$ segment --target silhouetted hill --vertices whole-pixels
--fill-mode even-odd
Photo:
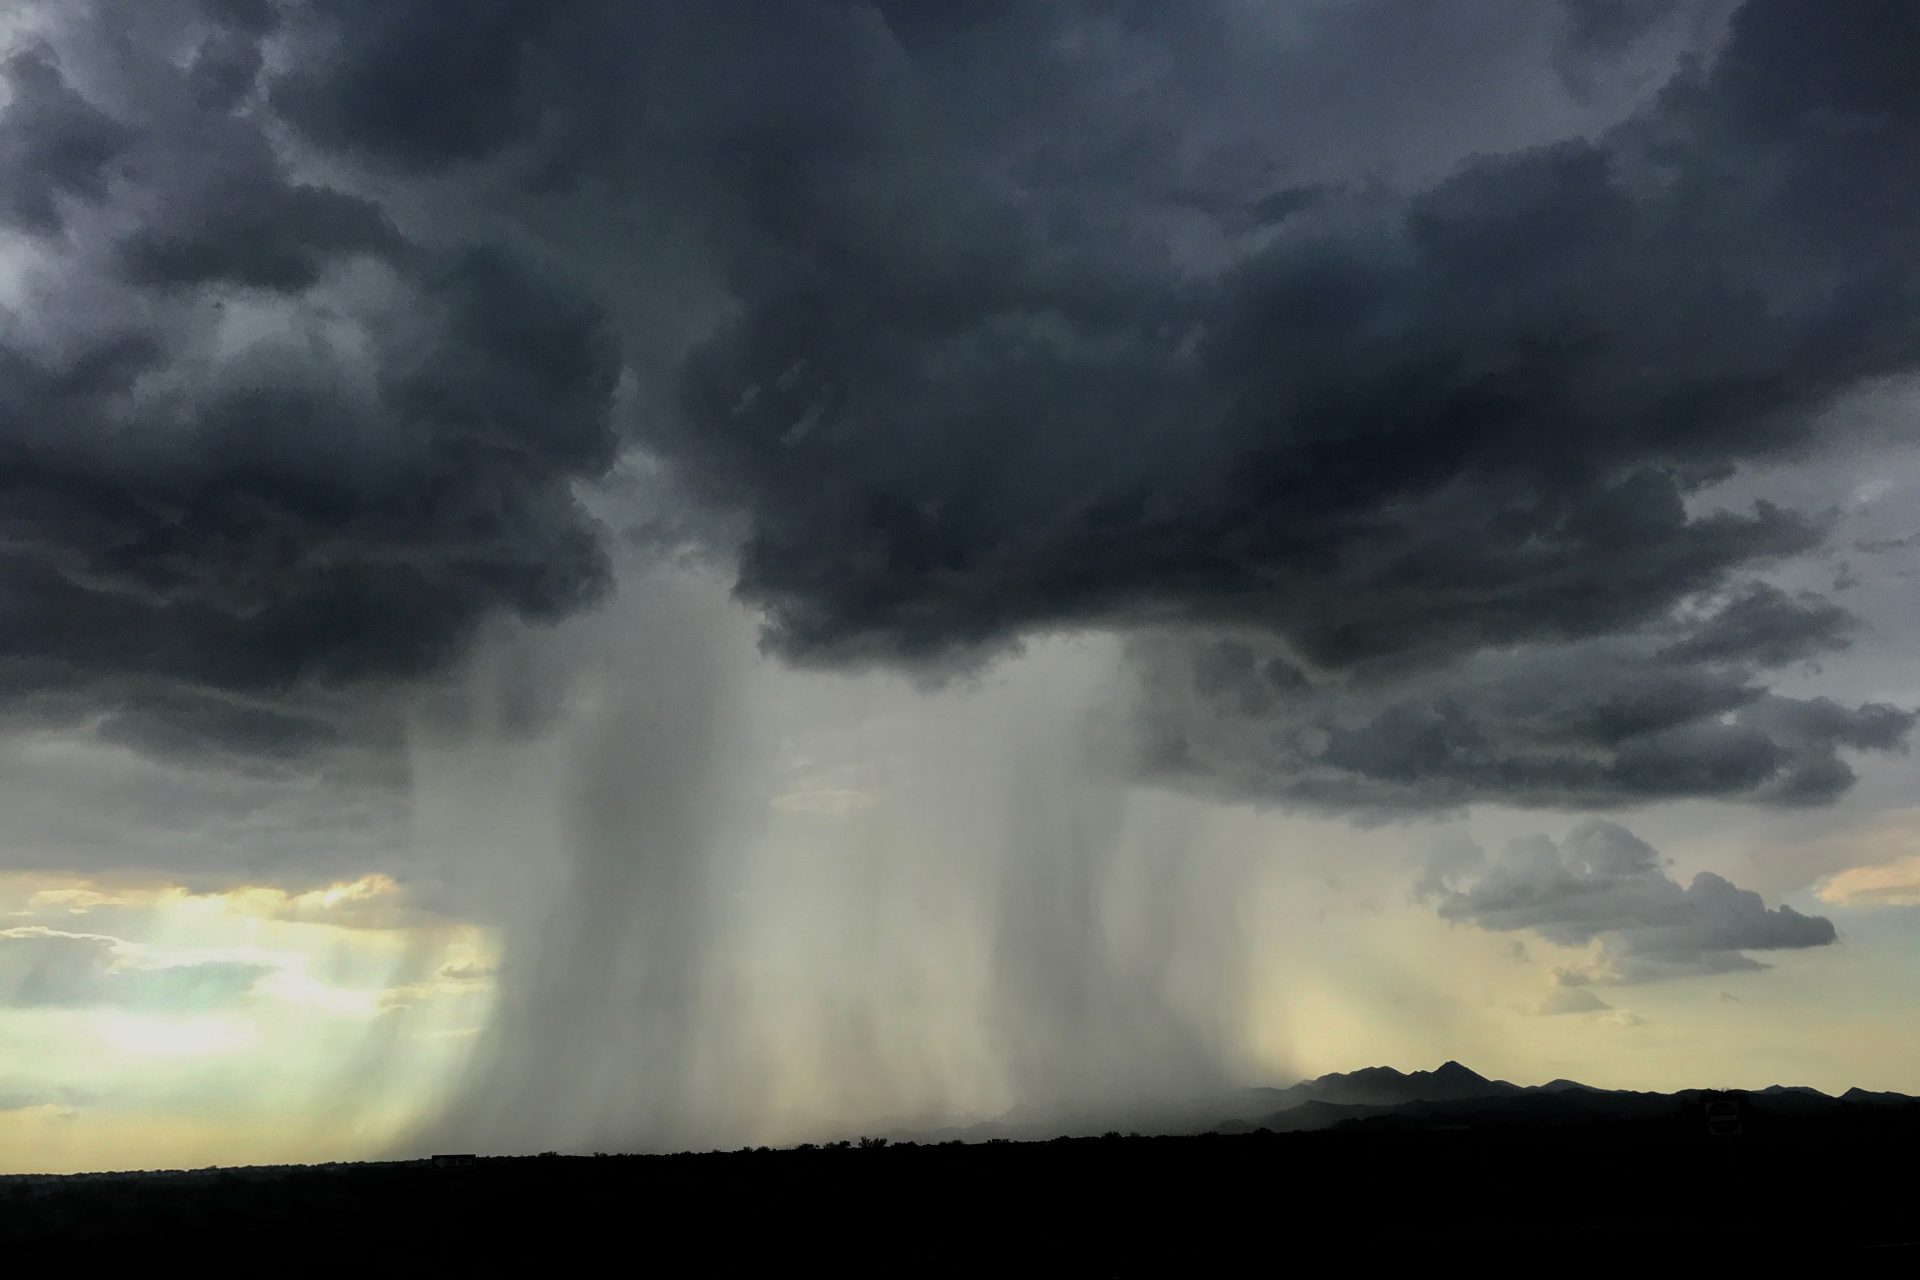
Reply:
[[[1706,1091],[1688,1090],[1673,1094],[1604,1089],[1564,1078],[1529,1087],[1489,1078],[1451,1059],[1432,1070],[1403,1071],[1383,1065],[1327,1074],[1284,1087],[1251,1087],[1198,1098],[1136,1101],[1075,1109],[1019,1108],[988,1121],[940,1127],[905,1124],[878,1127],[891,1141],[1040,1141],[1060,1136],[1087,1137],[1111,1133],[1146,1135],[1234,1134],[1265,1130],[1278,1133],[1323,1129],[1354,1121],[1397,1115],[1401,1124],[1514,1123],[1547,1124],[1585,1123],[1671,1112],[1676,1106],[1698,1106]],[[1841,1101],[1807,1086],[1771,1085],[1750,1095],[1768,1099],[1773,1109],[1823,1109]],[[1909,1104],[1908,1095],[1850,1090],[1848,1101]]]
[[[1785,1115],[1837,1115],[1851,1106],[1920,1106],[1920,1100],[1898,1093],[1873,1094],[1857,1089],[1838,1099],[1810,1087],[1773,1085],[1754,1091],[1685,1090],[1669,1093],[1600,1089],[1564,1078],[1528,1088],[1486,1079],[1454,1062],[1434,1071],[1403,1075],[1385,1067],[1304,1082],[1290,1091],[1310,1095],[1312,1099],[1251,1120],[1232,1118],[1215,1127],[1218,1133],[1236,1133],[1264,1129],[1275,1132],[1296,1132],[1364,1122],[1378,1126],[1427,1127],[1549,1126],[1633,1121],[1693,1114],[1712,1100],[1724,1100],[1769,1120]],[[1381,1100],[1367,1102],[1338,1102],[1334,1098],[1359,1093]],[[1359,1078],[1366,1082],[1358,1091],[1347,1083]],[[1397,1088],[1399,1100],[1387,1100]]]
[[[1592,1092],[1596,1091],[1593,1086],[1589,1086],[1579,1082],[1564,1078],[1558,1078],[1545,1084],[1533,1087],[1542,1092],[1559,1092],[1574,1090]]]
[[[1376,1106],[1396,1106],[1412,1103],[1513,1095],[1521,1090],[1509,1082],[1491,1080],[1452,1060],[1433,1070],[1404,1073],[1391,1067],[1370,1067],[1347,1073],[1334,1073],[1302,1082],[1282,1092],[1290,1103],[1315,1102]]]
[[[1346,1073],[1333,1073],[1285,1087],[1251,1087],[1193,1098],[1134,1101],[1081,1108],[1019,1108],[986,1122],[932,1129],[888,1128],[887,1136],[897,1139],[985,1141],[995,1139],[1029,1141],[1061,1136],[1093,1136],[1109,1132],[1172,1135],[1260,1127],[1292,1129],[1318,1126],[1316,1118],[1334,1116],[1326,1106],[1386,1108],[1416,1102],[1516,1093],[1519,1088],[1504,1081],[1492,1081],[1451,1060],[1435,1070],[1406,1073],[1390,1067],[1369,1067]],[[1299,1111],[1293,1122],[1278,1126],[1269,1122],[1277,1113]]]
[[[1331,1073],[1281,1088],[1256,1086],[1197,1098],[1125,1102],[1077,1109],[1019,1108],[991,1120],[955,1126],[885,1125],[877,1130],[892,1141],[1040,1141],[1060,1136],[1087,1137],[1111,1133],[1146,1135],[1234,1134],[1266,1130],[1278,1133],[1324,1129],[1355,1121],[1397,1116],[1400,1124],[1551,1124],[1588,1123],[1671,1112],[1676,1106],[1698,1106],[1706,1091],[1688,1090],[1673,1094],[1604,1089],[1563,1078],[1529,1087],[1489,1078],[1451,1059],[1432,1070],[1401,1071],[1384,1065]],[[1771,1109],[1822,1109],[1840,1101],[1809,1087],[1773,1085],[1752,1094],[1770,1101]],[[1847,1095],[1852,1101],[1897,1104],[1915,1101],[1903,1094],[1870,1094],[1856,1090]]]

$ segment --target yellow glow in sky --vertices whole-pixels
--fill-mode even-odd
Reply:
[[[167,883],[0,875],[0,988],[14,994],[0,1012],[0,1171],[70,1171],[375,1156],[440,1099],[469,1052],[491,1004],[497,959],[490,939],[471,925],[425,917],[407,907],[402,886],[382,875],[302,891],[257,884],[209,894]]]

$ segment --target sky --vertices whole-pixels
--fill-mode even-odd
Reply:
[[[702,0],[10,0],[0,29],[0,1172],[358,1159],[426,1151],[657,1150],[762,1143],[1188,1096],[1381,1063],[1648,1089],[1783,1084],[1920,1091],[1920,793],[1913,762],[1920,552],[1920,83],[1920,6],[1799,0]]]

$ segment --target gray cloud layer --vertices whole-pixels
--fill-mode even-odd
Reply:
[[[1047,628],[1139,627],[1155,768],[1191,783],[1290,802],[1394,810],[1490,797],[1581,807],[1688,794],[1821,802],[1851,781],[1842,752],[1900,747],[1910,714],[1771,693],[1772,672],[1838,646],[1848,620],[1830,604],[1756,586],[1755,574],[1822,545],[1819,513],[1713,506],[1712,482],[1828,444],[1827,407],[1863,382],[1912,373],[1920,330],[1911,237],[1920,209],[1920,94],[1905,64],[1920,12],[1894,0],[1838,8],[1749,0],[1720,34],[1721,4],[1360,4],[1263,11],[1232,3],[636,3],[98,2],[11,61],[0,140],[0,216],[34,247],[29,288],[0,333],[0,677],[14,704],[51,717],[98,713],[144,750],[211,742],[298,753],[361,729],[330,691],[438,670],[491,612],[550,618],[594,598],[606,580],[598,533],[573,494],[631,444],[653,453],[719,530],[738,531],[739,595],[764,613],[771,647],[801,663],[964,665]]]
[[[0,930],[0,1007],[121,1007],[177,1012],[198,1011],[227,1004],[245,995],[269,970],[263,966],[238,962],[217,961],[146,968],[119,966],[116,939],[97,935],[67,933],[34,926]]]
[[[1543,835],[1514,840],[1499,857],[1462,886],[1437,888],[1431,894],[1442,917],[1499,932],[1528,931],[1562,947],[1600,943],[1594,963],[1558,972],[1563,987],[1598,982],[1625,984],[1672,977],[1765,968],[1746,952],[1824,947],[1837,939],[1830,920],[1801,914],[1785,904],[1769,910],[1758,894],[1704,871],[1684,887],[1664,872],[1658,852],[1620,825],[1593,819],[1578,825],[1559,843]],[[1575,1012],[1604,1007],[1573,994],[1549,1001],[1548,1012]]]
[[[1791,806],[1830,802],[1852,785],[1854,774],[1840,752],[1901,750],[1914,718],[1908,710],[1777,695],[1766,688],[1767,669],[1817,658],[1846,646],[1851,619],[1826,601],[1746,584],[1691,619],[1669,619],[1606,637],[1495,648],[1431,667],[1348,671],[1308,670],[1281,644],[1254,634],[1220,640],[1161,635],[1136,642],[1148,773],[1171,782],[1306,806],[1376,813],[1453,807],[1484,798],[1555,807],[1604,807],[1691,796],[1738,798]]]

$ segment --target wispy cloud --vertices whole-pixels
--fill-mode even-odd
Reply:
[[[1867,906],[1871,905],[1908,906],[1920,905],[1920,853],[1890,863],[1852,868],[1838,873],[1823,881],[1816,892],[1821,901],[1838,906]]]

